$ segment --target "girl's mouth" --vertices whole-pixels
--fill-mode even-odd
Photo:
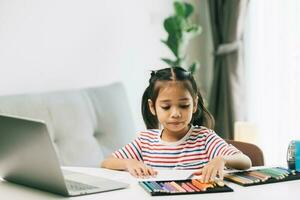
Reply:
[[[184,123],[182,122],[168,122],[168,124],[173,125],[178,125]]]

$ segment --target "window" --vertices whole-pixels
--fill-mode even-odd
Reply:
[[[300,11],[300,0],[250,0],[245,33],[245,63],[247,80],[248,98],[248,120],[257,124],[260,136],[259,145],[264,151],[266,164],[271,165],[286,164],[286,151],[290,140],[296,139],[300,140]]]

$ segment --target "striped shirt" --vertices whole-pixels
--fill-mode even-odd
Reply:
[[[193,125],[186,135],[178,141],[174,142],[168,142],[161,140],[161,130],[156,129],[140,132],[136,139],[122,148],[114,152],[113,154],[116,158],[125,159],[135,159],[143,162],[151,167],[181,169],[200,169],[211,160],[218,155],[232,155],[241,152],[233,146],[228,144],[212,130],[204,127],[195,127]]]

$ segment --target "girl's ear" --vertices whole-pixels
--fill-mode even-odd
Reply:
[[[150,109],[150,112],[153,114],[151,115],[156,115],[154,104],[151,99],[148,99],[148,105]]]
[[[194,114],[197,110],[198,106],[198,96],[196,96],[196,98],[194,100],[193,112]]]

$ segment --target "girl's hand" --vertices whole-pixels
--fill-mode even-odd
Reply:
[[[202,175],[202,181],[206,183],[211,181],[215,181],[216,176],[218,175],[221,180],[223,180],[223,175],[225,163],[226,163],[224,158],[221,156],[217,156],[208,163],[202,168],[202,170],[195,172],[194,175]]]
[[[126,160],[126,169],[129,173],[135,177],[140,178],[148,178],[150,176],[156,176],[157,174],[157,170],[156,172],[153,168],[146,165],[142,162],[134,159],[130,159]]]

